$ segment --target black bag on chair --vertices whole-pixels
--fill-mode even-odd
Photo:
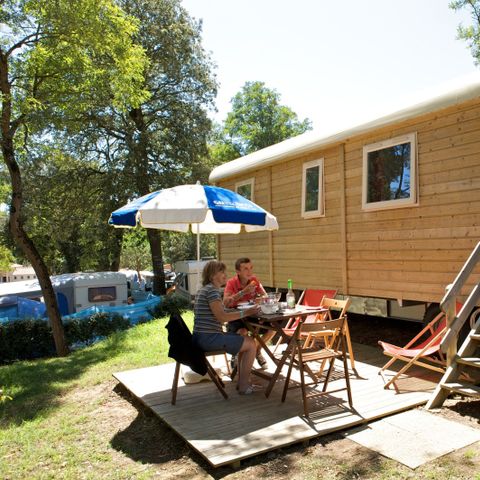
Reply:
[[[207,365],[204,352],[194,345],[192,341],[192,335],[179,312],[173,312],[165,328],[168,330],[168,340],[170,346],[168,356],[180,363],[189,367],[195,372],[203,376],[207,373]]]

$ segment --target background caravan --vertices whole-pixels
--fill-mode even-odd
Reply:
[[[61,315],[75,313],[93,306],[117,306],[126,305],[128,296],[127,281],[126,275],[118,272],[93,272],[89,273],[69,273],[51,277],[53,287],[57,295]],[[30,280],[0,284],[0,297],[12,295],[39,301],[43,298],[38,280]]]

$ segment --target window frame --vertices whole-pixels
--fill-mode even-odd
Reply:
[[[362,185],[362,211],[374,211],[418,206],[418,171],[417,148],[417,134],[415,132],[403,135],[370,144],[364,145],[363,150]],[[368,175],[368,153],[399,145],[404,143],[410,143],[410,197],[406,198],[367,203]]]
[[[325,203],[324,180],[324,157],[318,159],[303,163],[302,168],[302,179],[301,202],[301,216],[306,219],[324,217],[325,215]],[[317,166],[319,167],[319,183],[318,187],[319,191],[317,209],[310,211],[305,211],[306,186],[307,170]]]
[[[102,286],[88,287],[87,294],[88,302],[93,303],[113,302],[117,300],[118,296],[117,293],[117,289],[114,285],[112,286]]]
[[[255,202],[254,187],[255,183],[255,179],[256,178],[252,177],[251,178],[238,182],[235,183],[235,192],[240,195],[243,195],[237,190],[241,187],[246,185],[250,185],[251,187],[251,196],[250,201]]]

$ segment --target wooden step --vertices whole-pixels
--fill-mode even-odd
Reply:
[[[459,364],[466,365],[477,368],[480,368],[480,358],[476,357],[457,357],[455,361]]]
[[[471,334],[470,337],[472,340],[479,341],[480,343],[480,334]]]
[[[462,395],[474,397],[480,397],[480,386],[475,386],[471,384],[467,383],[459,382],[449,383],[441,384],[442,388]]]

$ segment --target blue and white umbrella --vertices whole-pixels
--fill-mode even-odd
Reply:
[[[157,191],[136,199],[112,213],[108,223],[116,227],[134,227],[138,224],[146,228],[169,230],[181,232],[191,231],[197,234],[197,256],[199,256],[199,234],[235,234],[240,233],[242,226],[248,232],[278,229],[278,222],[274,216],[253,202],[234,192],[220,187],[210,186],[197,185],[183,185]]]

